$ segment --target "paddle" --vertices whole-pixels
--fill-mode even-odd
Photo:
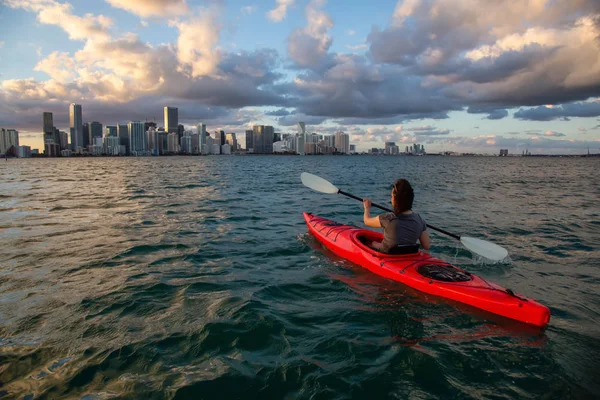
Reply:
[[[480,256],[495,262],[505,259],[508,255],[508,251],[502,247],[490,242],[470,237],[466,237],[457,235],[431,225],[427,224],[427,227],[434,230],[459,240],[467,250]],[[318,192],[329,194],[341,194],[362,202],[363,199],[343,191],[339,189],[328,181],[318,176],[305,172],[301,174],[301,180],[304,185]],[[376,207],[388,212],[394,212],[390,209],[372,202],[372,207]]]

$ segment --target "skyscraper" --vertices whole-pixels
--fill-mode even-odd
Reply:
[[[94,138],[102,138],[102,124],[96,121],[94,121],[89,124],[89,138],[90,144],[94,144]]]
[[[105,137],[118,137],[117,128],[117,126],[106,126],[105,129]]]
[[[90,138],[89,122],[88,124],[87,122],[82,124],[83,143],[82,146],[85,149],[87,149],[89,145],[93,143]]]
[[[234,133],[228,133],[226,136],[226,143],[230,145],[231,147],[231,149],[234,153],[237,149],[237,143],[236,134]]]
[[[303,122],[298,122],[297,127],[298,131],[298,135],[304,135],[306,134],[306,130],[305,123]]]
[[[125,146],[125,154],[128,155],[130,154],[129,130],[129,128],[127,124],[118,124],[117,127],[117,133],[120,140],[119,144]]]
[[[181,139],[184,135],[185,129],[184,125],[180,124],[177,127],[177,131],[178,137],[181,143]]]
[[[141,155],[145,154],[147,147],[146,140],[146,136],[144,130],[144,123],[137,121],[133,121],[128,124],[129,135],[130,151],[132,155]]]
[[[206,129],[206,125],[202,123],[201,123],[197,125],[197,127],[198,133],[200,137],[199,136],[200,144],[199,142],[200,149],[202,149],[202,145],[206,144],[206,140],[207,134]]]
[[[336,146],[336,150],[340,153],[345,154],[349,154],[350,151],[349,146],[349,135],[341,131],[337,131],[336,134],[335,140]]]
[[[19,147],[19,138],[18,131],[11,129],[6,129],[2,128],[0,131],[0,154],[3,155],[7,154],[12,148],[15,155],[18,147]]]
[[[53,114],[50,112],[43,112],[43,136],[44,142],[49,139],[55,140],[56,141],[55,129],[53,123]]]
[[[178,117],[178,108],[165,106],[164,109],[164,129],[169,133],[178,132],[178,124],[179,126]]]
[[[74,103],[70,104],[70,125],[71,143],[73,151],[77,151],[79,148],[83,148],[83,134],[82,111],[82,106]]]
[[[305,144],[305,135],[303,134],[299,134],[297,135],[296,136],[296,142],[295,146],[296,150],[296,153],[302,155],[304,154]]]
[[[54,132],[53,116],[52,112],[43,112],[43,133],[46,134],[53,134]]]
[[[60,150],[68,150],[69,146],[68,137],[69,139],[67,132],[61,131],[59,131],[59,138]]]
[[[253,135],[253,130],[246,130],[245,132],[246,146],[246,150],[249,151],[249,150],[254,148]]]
[[[258,125],[253,127],[253,135],[254,153],[263,154],[271,154],[273,151],[273,145],[274,129],[272,126]]]

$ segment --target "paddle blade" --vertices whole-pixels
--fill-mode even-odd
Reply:
[[[501,261],[508,257],[508,251],[504,248],[493,243],[479,239],[468,237],[461,237],[460,241],[465,247],[473,253],[495,262]]]
[[[339,189],[332,184],[328,181],[318,176],[309,173],[303,172],[301,175],[301,180],[304,185],[316,191],[329,194],[337,194]]]

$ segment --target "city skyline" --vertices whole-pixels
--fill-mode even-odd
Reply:
[[[0,68],[0,127],[19,130],[21,143],[43,149],[43,132],[56,137],[57,132],[40,131],[40,114],[45,111],[54,113],[53,126],[79,138],[80,131],[62,111],[72,103],[84,106],[82,122],[97,121],[115,126],[133,121],[164,121],[166,104],[179,109],[170,130],[181,124],[189,130],[201,121],[214,129],[237,133],[243,143],[244,132],[256,125],[274,126],[276,132],[295,133],[297,123],[304,120],[312,133],[333,134],[339,130],[346,132],[359,151],[384,146],[385,141],[394,141],[402,148],[415,142],[423,143],[432,151],[470,151],[495,154],[502,148],[518,154],[527,149],[535,153],[585,153],[588,147],[597,153],[600,146],[600,65],[596,62],[600,55],[600,12],[595,1],[540,1],[531,6],[521,2],[399,1],[383,0],[374,7],[354,0],[345,4],[316,0],[267,1],[255,4],[234,0],[229,2],[109,0],[92,3],[80,0],[3,0],[0,4],[1,17],[14,23],[1,26],[0,56],[7,60]],[[260,21],[263,30],[252,29]],[[435,12],[443,7],[452,13]]]

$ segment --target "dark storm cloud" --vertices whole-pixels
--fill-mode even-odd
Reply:
[[[542,106],[526,109],[519,109],[514,115],[515,118],[524,120],[543,121],[548,121],[561,118],[576,117],[594,117],[600,115],[600,102],[580,102],[551,107]]]

